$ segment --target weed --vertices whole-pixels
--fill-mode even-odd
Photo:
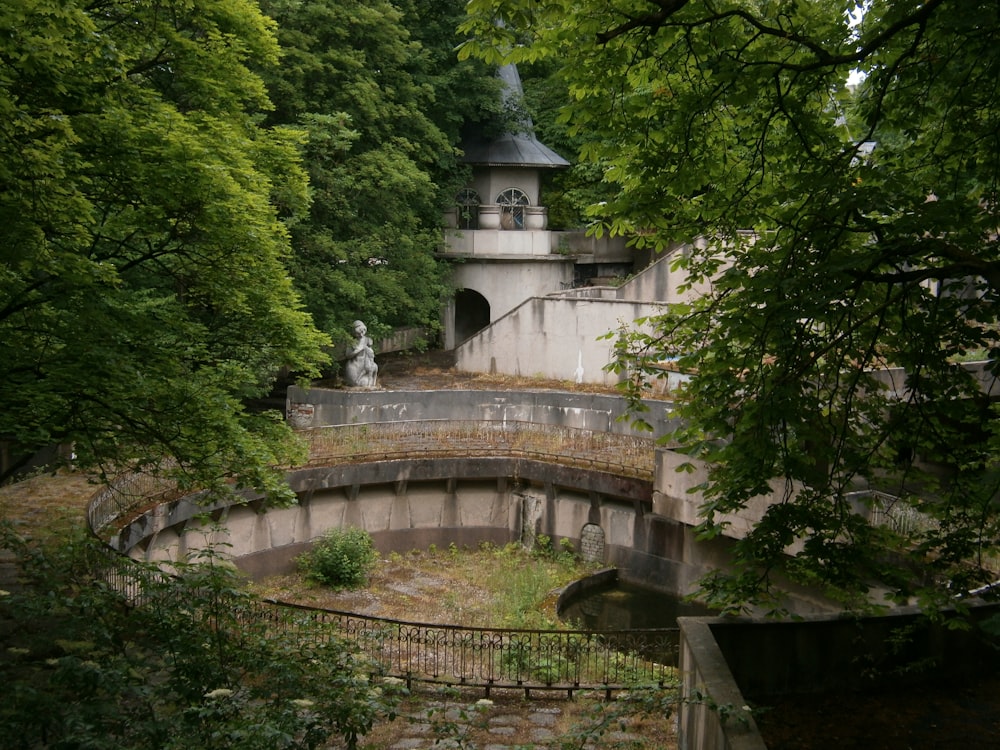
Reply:
[[[308,578],[330,586],[351,588],[362,585],[366,582],[368,575],[378,558],[371,535],[363,529],[350,527],[331,529],[317,542],[312,549],[297,558],[298,567]]]

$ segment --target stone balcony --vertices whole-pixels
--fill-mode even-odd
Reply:
[[[624,237],[607,237],[597,238],[587,235],[585,231],[518,230],[506,230],[486,229],[473,230],[449,228],[445,230],[443,247],[440,253],[447,257],[504,258],[558,257],[563,258],[585,259],[589,262],[630,262],[635,254],[626,245]]]

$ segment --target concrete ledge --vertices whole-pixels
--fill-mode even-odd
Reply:
[[[678,618],[681,634],[680,668],[683,682],[683,699],[679,707],[679,747],[683,750],[762,750],[766,748],[752,715],[743,706],[768,706],[768,701],[791,695],[822,694],[833,696],[855,691],[883,690],[978,677],[995,673],[1000,667],[1000,640],[973,626],[965,629],[949,627],[946,622],[931,622],[915,608],[905,608],[887,615],[867,617],[828,615],[781,621],[752,618]],[[969,617],[974,624],[1000,614],[1000,603],[972,605]]]
[[[562,615],[564,609],[574,600],[580,596],[594,589],[609,587],[618,581],[618,571],[612,568],[602,570],[578,580],[574,581],[563,588],[559,593],[556,604],[557,614]]]
[[[557,391],[448,390],[414,391],[356,391],[290,386],[287,393],[287,413],[291,421],[298,414],[297,428],[310,428],[349,424],[421,420],[516,421],[555,425],[648,438],[663,435],[675,426],[671,402],[657,400],[644,401],[646,412],[641,416],[653,426],[653,433],[633,427],[627,416],[627,404],[621,396]]]
[[[679,669],[682,681],[682,700],[678,708],[678,746],[683,750],[767,750],[750,710],[745,709],[747,704],[712,633],[711,623],[720,622],[720,618],[678,618],[680,633]]]

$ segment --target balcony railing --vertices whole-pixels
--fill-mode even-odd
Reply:
[[[499,688],[613,691],[644,686],[662,686],[674,679],[677,648],[677,629],[614,631],[496,629],[406,622],[242,597],[232,603],[245,627],[264,627],[269,634],[306,640],[342,638],[354,644],[374,674],[405,680],[482,687],[487,691]],[[437,456],[515,456],[605,470],[629,476],[652,478],[653,466],[653,440],[589,430],[522,422],[458,422],[452,420],[357,424],[309,431],[312,465]],[[87,509],[90,528],[99,537],[139,512],[177,496],[175,485],[154,475],[125,475],[95,495]],[[164,574],[105,547],[94,571],[134,606],[150,604],[151,583]]]
[[[576,467],[602,470],[634,478],[652,480],[655,467],[655,443],[653,439],[594,430],[531,422],[511,421],[416,420],[342,425],[312,429],[304,433],[310,442],[310,465],[325,465],[330,463],[455,456],[470,457],[508,456],[529,458]]]

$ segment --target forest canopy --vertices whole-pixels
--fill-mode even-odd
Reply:
[[[291,254],[287,218],[302,214],[308,205],[307,176],[300,157],[301,134],[285,128],[261,126],[260,114],[270,108],[262,79],[250,68],[279,61],[274,25],[251,0],[143,3],[15,0],[0,7],[0,313],[0,435],[27,450],[57,443],[69,444],[83,466],[164,468],[185,482],[220,488],[230,477],[280,495],[279,479],[267,468],[293,457],[284,426],[271,416],[247,412],[244,399],[266,392],[281,366],[306,374],[317,372],[327,341],[304,311],[285,268]]]
[[[665,359],[694,375],[680,407],[686,426],[669,438],[712,468],[702,491],[703,536],[722,534],[726,516],[778,487],[778,499],[738,547],[738,570],[703,581],[705,597],[729,610],[757,602],[774,607],[773,573],[780,571],[860,607],[892,600],[918,600],[932,608],[995,578],[1000,480],[996,406],[986,392],[998,370],[998,177],[1000,173],[999,7],[977,1],[677,0],[471,0],[464,29],[470,36],[461,53],[491,61],[554,65],[570,100],[560,114],[570,132],[581,138],[580,159],[600,167],[608,197],[590,210],[596,231],[631,236],[635,244],[667,251],[687,243],[671,260],[704,295],[651,320],[655,333],[626,335],[619,340],[619,369],[633,373],[634,397]],[[873,525],[860,502],[919,523]],[[899,387],[887,390],[875,376],[890,369],[899,374]],[[985,387],[962,363],[985,359]]]
[[[12,474],[36,448],[66,445],[79,465],[103,470],[168,470],[189,486],[227,487],[246,484],[282,495],[281,474],[269,468],[302,458],[278,414],[247,409],[252,400],[268,394],[280,372],[306,378],[333,373],[354,319],[362,318],[375,338],[401,327],[419,327],[433,340],[448,287],[445,267],[436,260],[443,210],[464,176],[457,147],[462,123],[497,120],[498,83],[487,64],[456,61],[456,26],[465,3],[401,0],[288,2],[284,0],[164,0],[154,3],[11,0],[0,9],[0,363],[0,437],[11,450],[4,471]]]

